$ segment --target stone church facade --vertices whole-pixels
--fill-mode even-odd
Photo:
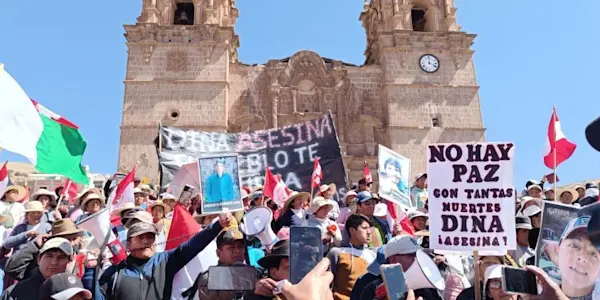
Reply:
[[[125,25],[128,55],[119,157],[119,169],[128,169],[137,161],[137,176],[158,179],[158,164],[154,143],[159,123],[202,131],[233,132],[279,127],[315,118],[332,110],[350,180],[355,183],[361,177],[364,160],[368,162],[373,171],[376,167],[377,144],[382,144],[412,159],[412,174],[426,171],[426,146],[430,143],[484,141],[484,129],[471,48],[475,35],[463,32],[457,24],[453,0],[372,0],[366,3],[359,18],[367,34],[366,58],[362,67],[322,57],[312,51],[300,51],[288,58],[271,60],[261,65],[248,65],[238,60],[239,38],[233,29],[239,13],[234,0],[143,0],[142,12],[135,25]]]

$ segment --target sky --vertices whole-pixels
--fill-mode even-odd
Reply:
[[[515,142],[515,185],[522,188],[526,180],[540,178],[551,171],[543,165],[542,159],[548,123],[555,104],[565,135],[578,146],[574,156],[557,169],[562,184],[599,178],[600,156],[585,142],[584,127],[599,115],[597,94],[600,45],[596,32],[600,25],[600,1],[586,1],[586,8],[566,13],[563,2],[536,0],[508,0],[502,1],[456,0],[458,22],[464,31],[477,34],[473,50],[487,141]],[[100,5],[93,1],[82,1],[75,5],[70,1],[4,1],[0,14],[0,26],[3,30],[0,45],[0,61],[31,97],[80,126],[88,145],[83,161],[95,173],[113,173],[117,167],[127,50],[125,42],[123,24],[134,24],[141,11],[141,0],[108,0]],[[240,15],[235,29],[241,40],[239,59],[246,63],[266,63],[269,59],[289,57],[299,50],[314,50],[322,56],[361,65],[364,61],[365,33],[358,19],[364,0],[237,0]],[[23,157],[2,151],[0,160],[25,161]]]

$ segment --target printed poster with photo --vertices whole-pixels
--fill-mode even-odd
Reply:
[[[597,230],[591,229],[592,234],[589,233],[588,225],[591,219],[589,211],[598,205],[587,206],[582,208],[546,201],[544,205],[542,216],[541,228],[536,248],[536,265],[542,269],[554,280],[560,285],[564,293],[570,298],[593,299],[600,299],[600,254],[590,238]]]
[[[213,214],[217,214],[223,212],[223,208],[227,208],[231,211],[243,210],[243,206],[240,189],[240,179],[238,169],[238,157],[236,153],[218,156],[204,157],[198,158],[200,173],[200,182],[202,186],[201,190],[202,194],[202,215]]]
[[[403,209],[407,209],[416,206],[411,203],[410,194],[410,180],[411,160],[381,145],[379,145],[378,154],[378,189],[379,195],[383,198],[394,202],[401,206]]]
[[[455,143],[450,144],[437,144],[429,145],[427,150],[428,168],[428,195],[430,242],[430,249],[453,251],[470,252],[475,251],[503,251],[516,249],[514,172],[513,168],[515,147],[513,143]]]

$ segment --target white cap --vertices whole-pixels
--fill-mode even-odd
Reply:
[[[536,205],[532,205],[528,207],[522,212],[524,216],[529,217],[530,217],[542,212],[541,208]]]
[[[484,285],[483,287],[485,290],[488,280],[493,279],[497,279],[502,278],[502,269],[503,265],[497,264],[493,265],[491,265],[486,268],[484,278]]]
[[[425,213],[419,210],[414,210],[416,211],[413,211],[408,214],[409,220],[409,221],[413,221],[411,220],[418,217],[423,217],[428,218],[428,214]]]
[[[394,255],[398,255],[416,253],[421,248],[416,240],[412,236],[406,235],[401,235],[395,237],[388,241],[388,243],[384,245],[384,255],[386,259]]]
[[[55,237],[47,240],[43,245],[39,252],[41,254],[40,255],[47,251],[54,249],[59,249],[64,253],[69,256],[73,256],[73,248],[71,244],[67,239],[59,237]]]

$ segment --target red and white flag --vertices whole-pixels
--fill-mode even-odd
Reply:
[[[130,173],[126,175],[110,194],[107,202],[109,206],[109,212],[112,213],[116,209],[122,208],[128,202],[134,203],[134,191],[135,169],[135,165],[130,172]]]
[[[76,183],[72,182],[70,179],[66,179],[66,181],[62,184],[64,185],[58,186],[63,188],[61,191],[60,195],[62,196],[70,202],[68,203],[72,203],[72,200],[77,196],[79,189],[79,188]]]
[[[576,145],[568,141],[562,130],[561,124],[559,120],[555,108],[554,110],[548,128],[548,133],[547,137],[545,154],[543,159],[545,164],[548,168],[553,169],[561,163],[570,158],[576,149]]]
[[[5,162],[5,163],[0,170],[0,195],[4,195],[4,193],[6,189],[10,184],[8,173],[7,162]]]
[[[265,174],[265,182],[263,190],[264,195],[272,199],[277,204],[282,208],[288,196],[291,192],[287,187],[283,181],[280,176],[274,176],[271,171],[267,166]]]
[[[372,183],[372,176],[368,165],[367,162],[364,162],[364,166],[363,171],[364,178],[367,184]]]
[[[314,160],[314,168],[312,176],[312,188],[320,186],[322,179],[323,178],[321,166],[317,157],[315,157]]]

